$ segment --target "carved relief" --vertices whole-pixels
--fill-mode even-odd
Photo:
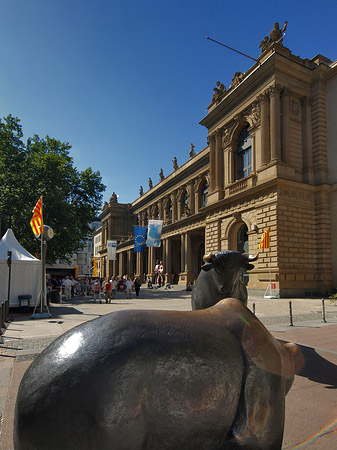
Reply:
[[[259,125],[261,118],[260,110],[260,106],[259,102],[255,102],[252,104],[252,108],[251,113],[249,117],[251,123],[253,127]]]
[[[289,106],[289,110],[292,115],[298,117],[300,113],[301,109],[300,101],[298,99],[292,98],[290,101]]]
[[[223,129],[222,142],[223,147],[227,146],[230,141],[231,132],[233,127],[232,123],[231,125],[229,125]]]
[[[311,191],[302,190],[297,188],[285,187],[281,187],[280,190],[280,197],[291,199],[301,200],[307,202],[313,203],[314,201],[314,193],[310,192]]]

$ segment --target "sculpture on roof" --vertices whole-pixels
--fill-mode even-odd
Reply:
[[[234,74],[234,78],[232,80],[231,87],[234,88],[238,86],[242,81],[244,77],[244,74],[241,72],[237,72]]]
[[[152,180],[149,176],[149,181],[148,182],[150,190],[153,186]]]
[[[194,148],[195,148],[194,144],[192,143],[191,142],[189,156],[191,158],[195,156]]]
[[[178,158],[174,157],[173,162],[173,166],[174,170],[178,169],[179,165],[178,167],[177,159]]]
[[[139,196],[142,196],[144,192],[143,193],[143,188],[141,185],[139,191]]]
[[[113,192],[111,197],[110,199],[110,203],[117,203],[118,201],[117,194],[116,196],[115,192]]]
[[[279,23],[274,23],[274,27],[272,31],[271,29],[269,36],[270,36],[270,43],[276,43],[280,41],[280,43],[281,43],[283,36],[283,31],[284,33],[287,27],[287,21],[285,21],[284,25],[281,31],[279,28]]]
[[[163,170],[162,167],[159,174],[160,178],[160,181],[163,181],[165,177],[164,176]]]
[[[263,40],[260,42],[259,49],[260,47],[262,53],[266,50],[274,43],[278,43],[282,45],[283,35],[287,27],[287,22],[286,20],[283,27],[280,31],[279,24],[278,22],[274,23],[274,28],[270,31],[269,36],[265,36]]]
[[[212,102],[215,101],[220,100],[220,98],[224,95],[226,91],[226,87],[219,81],[216,82],[216,87],[213,89],[214,93],[212,98]]]

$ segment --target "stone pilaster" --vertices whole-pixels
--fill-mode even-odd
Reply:
[[[279,161],[281,153],[281,137],[280,114],[280,90],[278,85],[275,85],[270,88],[270,120],[271,142],[271,161]]]

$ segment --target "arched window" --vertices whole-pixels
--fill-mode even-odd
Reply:
[[[201,188],[200,195],[200,207],[205,207],[207,204],[208,186],[208,184],[206,180],[205,180]]]
[[[168,219],[172,220],[172,204],[171,200],[169,200],[166,211],[167,213],[167,215]]]
[[[251,173],[252,169],[252,142],[249,131],[247,125],[241,132],[238,139],[237,156],[237,179],[240,179],[246,177]]]
[[[188,209],[189,205],[189,198],[187,192],[188,191],[185,191],[182,197],[182,210],[185,211]]]

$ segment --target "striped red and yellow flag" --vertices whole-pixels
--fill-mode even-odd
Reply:
[[[270,228],[268,227],[263,234],[259,245],[259,249],[264,248],[270,248],[270,236],[269,231],[270,233]]]
[[[30,222],[34,235],[36,236],[41,234],[41,228],[43,232],[43,228],[42,209],[42,196],[41,196],[35,206],[33,210],[33,216]]]

